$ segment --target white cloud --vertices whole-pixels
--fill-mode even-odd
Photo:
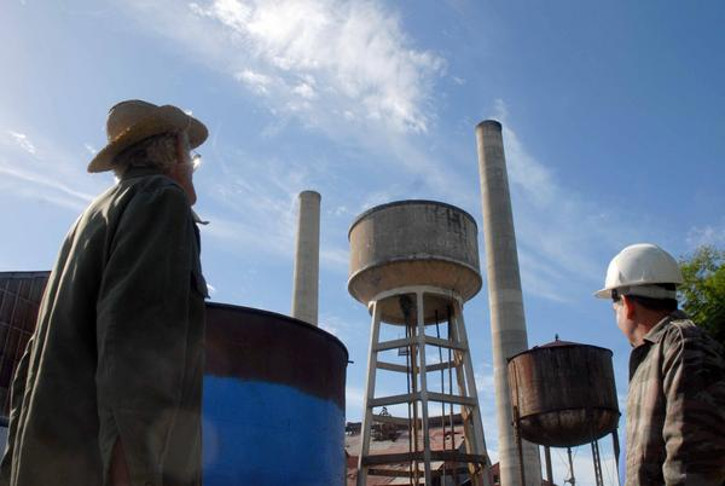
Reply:
[[[268,76],[246,69],[234,76],[239,81],[247,85],[251,89],[257,93],[262,94],[266,94],[269,92],[268,88],[272,83],[272,79]]]
[[[16,144],[22,149],[32,155],[36,155],[37,151],[35,146],[33,144],[28,138],[26,134],[25,134],[11,130],[7,132]]]
[[[96,155],[98,151],[95,147],[88,143],[86,143],[85,142],[84,147],[88,152],[90,154],[94,156]]]
[[[720,246],[725,245],[725,220],[719,226],[715,225],[697,226],[690,229],[687,234],[686,241],[689,247],[694,248],[704,245]]]
[[[428,109],[432,99],[434,81],[445,72],[446,62],[439,54],[416,48],[403,30],[398,13],[379,1],[340,0],[209,0],[190,3],[187,11],[180,10],[170,0],[151,3],[135,0],[126,4],[139,12],[139,19],[154,19],[151,27],[186,44],[218,69],[229,72],[256,94],[265,95],[270,108],[312,119],[323,128],[333,129],[342,119],[368,125],[372,122],[399,133],[419,133],[428,131],[431,121]],[[290,102],[301,96],[307,103]]]
[[[312,85],[307,83],[302,83],[293,88],[293,92],[303,98],[308,99],[313,99],[317,97],[317,93]]]

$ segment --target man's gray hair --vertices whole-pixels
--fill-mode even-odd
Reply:
[[[165,173],[169,173],[174,165],[179,162],[176,148],[177,138],[180,134],[174,133],[167,133],[147,138],[133,145],[122,152],[113,159],[113,170],[117,177],[121,177],[129,168],[140,167],[156,168]]]

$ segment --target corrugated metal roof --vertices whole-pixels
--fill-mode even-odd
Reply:
[[[430,429],[430,438],[431,450],[460,450],[464,442],[463,429],[462,425],[455,425],[452,435],[450,426],[445,429],[439,427]],[[410,452],[410,438],[408,430],[401,430],[399,436],[394,440],[370,440],[370,454],[393,454]],[[347,486],[354,486],[357,476],[357,461],[360,451],[363,434],[347,435],[345,441],[345,450],[349,456],[347,476]],[[412,485],[410,477],[387,477],[368,475],[367,486]],[[411,466],[405,465],[385,466],[386,469],[408,471]],[[444,461],[433,461],[430,466],[434,471],[444,467]],[[418,436],[418,450],[423,451],[423,437]],[[422,475],[422,463],[419,467]],[[452,436],[455,437],[452,443]]]

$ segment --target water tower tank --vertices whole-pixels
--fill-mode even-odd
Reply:
[[[484,486],[487,473],[487,458],[476,388],[462,311],[464,303],[481,289],[476,224],[468,213],[451,205],[432,201],[408,200],[386,204],[370,209],[355,220],[350,229],[350,272],[348,288],[351,295],[366,306],[372,315],[367,381],[358,464],[357,486],[368,485],[368,476],[380,476],[399,484],[434,484],[434,477],[442,463],[456,471],[468,471],[470,484]],[[455,412],[468,418],[464,433],[465,450],[451,449],[431,441],[433,424],[453,425],[450,419]],[[401,450],[382,452],[371,447],[374,427],[391,423],[407,431],[410,441],[402,441]],[[403,380],[396,380],[400,389],[375,390],[377,372],[405,374]],[[428,324],[435,324],[435,330],[425,331]],[[393,324],[395,328],[384,329],[382,324]],[[389,339],[397,333],[398,339]],[[388,412],[389,405],[394,415]]]
[[[535,443],[552,447],[571,447],[594,441],[616,430],[620,414],[618,407],[612,362],[612,352],[607,349],[589,345],[557,341],[517,354],[509,360],[508,367],[512,404],[518,411],[520,433],[523,438]]]
[[[365,305],[381,293],[406,286],[425,285],[451,290],[465,301],[474,296],[481,288],[482,280],[480,275],[476,223],[471,215],[460,209],[445,203],[420,200],[407,200],[377,206],[360,215],[353,223],[349,232],[350,248],[350,269],[348,287],[349,293]],[[382,310],[382,320],[391,323],[402,323],[404,318],[398,306],[390,306]],[[443,316],[446,311],[442,300],[440,305],[426,305],[425,323],[435,322],[435,314]]]

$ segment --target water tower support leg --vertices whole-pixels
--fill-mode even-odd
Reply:
[[[602,472],[601,459],[598,445],[598,441],[595,439],[592,443],[592,453],[594,465],[596,485],[599,486],[603,486],[603,477]]]
[[[523,456],[523,447],[522,438],[520,434],[519,425],[519,416],[518,407],[514,405],[513,410],[513,414],[514,436],[516,443],[518,452],[519,460],[519,464],[521,485],[526,486],[525,467]]]
[[[620,471],[620,464],[619,466],[620,458],[620,447],[617,430],[615,429],[612,433],[613,449],[614,449],[617,477],[617,484],[621,486]]]
[[[367,376],[365,404],[362,426],[362,441],[360,455],[358,459],[358,469],[357,486],[366,486],[367,480],[367,467],[364,462],[368,455],[369,455],[373,409],[369,404],[374,399],[375,391],[375,383],[377,363],[377,345],[379,341],[381,313],[377,301],[373,302],[372,323],[369,351],[368,371]]]
[[[457,338],[459,342],[465,349],[462,355],[465,372],[468,391],[465,395],[475,400],[475,404],[468,416],[472,419],[473,430],[471,435],[466,438],[467,442],[471,441],[471,445],[467,444],[467,448],[470,454],[486,455],[486,449],[477,391],[466,330],[461,306],[457,301],[454,305],[455,310],[454,315],[457,331]],[[469,463],[472,481],[475,486],[482,486],[485,466],[485,464],[478,467]]]
[[[553,474],[551,460],[551,456],[550,447],[546,446],[544,448],[545,455],[545,459],[547,475],[547,479],[550,484],[553,485]]]
[[[429,428],[427,373],[425,346],[424,301],[423,296],[423,292],[416,292],[417,302],[417,326],[418,334],[417,338],[418,342],[418,354],[420,361],[420,379],[421,387],[420,392],[423,426],[424,455],[425,485],[432,485],[431,462],[431,454]]]

